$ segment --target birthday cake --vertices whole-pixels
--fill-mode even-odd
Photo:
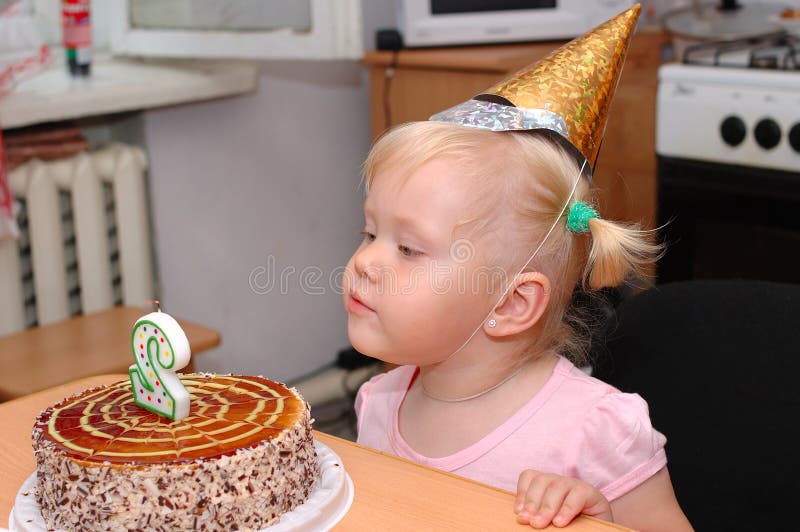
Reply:
[[[320,474],[312,434],[309,407],[296,391],[262,377],[225,375],[189,374],[177,376],[189,395],[191,406],[187,416],[175,422],[141,406],[129,381],[87,390],[52,406],[38,416],[33,431],[33,445],[37,463],[35,496],[47,525],[51,529],[78,530],[258,530],[277,522],[280,516],[306,501]]]

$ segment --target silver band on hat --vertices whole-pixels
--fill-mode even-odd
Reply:
[[[558,133],[568,139],[568,130],[564,119],[556,113],[542,109],[524,109],[492,102],[471,99],[431,116],[428,120],[448,122],[466,126],[495,131],[513,131],[539,129],[547,129]]]
[[[565,147],[569,153],[573,155],[578,164],[582,164],[586,157],[572,144],[569,138],[569,134],[565,120],[560,115],[545,109],[525,109],[493,102],[472,99],[430,116],[429,121],[438,121],[492,131],[517,131],[540,130],[547,134],[553,140]],[[592,180],[592,171],[590,167],[583,173],[590,183]]]

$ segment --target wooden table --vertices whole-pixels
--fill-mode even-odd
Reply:
[[[0,337],[0,400],[15,398],[77,379],[94,375],[114,373],[126,373],[133,360],[130,344],[132,327],[136,320],[151,311],[135,307],[119,306],[102,311]],[[183,320],[177,319],[187,336],[193,355],[220,344],[220,336],[217,331]]]
[[[331,448],[339,455],[354,483],[355,493],[353,504],[344,519],[335,527],[335,531],[399,531],[420,530],[501,531],[511,530],[519,532],[534,529],[516,523],[513,511],[513,494],[381,453],[316,431],[316,438]],[[111,383],[127,377],[123,375],[105,375],[82,379],[8,402],[0,405],[0,419],[5,424],[0,441],[0,480],[0,526],[7,526],[7,520],[19,487],[35,468],[30,436],[35,417],[40,411],[66,396],[91,386]],[[628,529],[588,517],[580,517],[564,529],[549,528],[574,532],[617,532]]]

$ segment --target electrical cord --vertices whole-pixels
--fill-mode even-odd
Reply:
[[[392,121],[391,102],[390,104],[392,82],[395,75],[399,57],[399,50],[392,50],[392,57],[389,66],[386,68],[383,89],[383,106],[384,124],[386,130],[393,125]]]

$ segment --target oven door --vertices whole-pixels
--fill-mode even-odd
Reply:
[[[756,279],[800,283],[800,173],[777,171],[666,157],[661,156],[658,165],[658,220],[662,239],[667,245],[666,253],[657,266],[659,283],[690,279]]]

